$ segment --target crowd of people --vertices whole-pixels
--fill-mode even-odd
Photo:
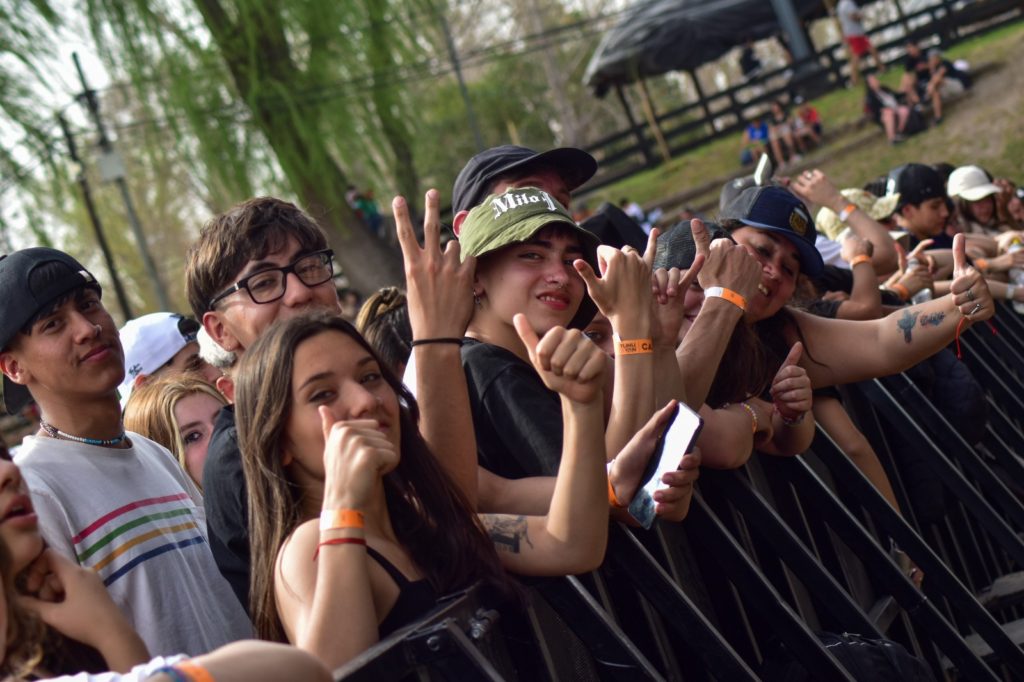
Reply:
[[[609,519],[637,525],[639,507],[670,523],[686,519],[700,467],[740,468],[755,451],[785,458],[805,451],[820,423],[893,506],[899,509],[885,470],[845,410],[835,386],[912,369],[942,353],[964,329],[994,315],[994,298],[1024,303],[1023,192],[975,165],[908,163],[842,192],[817,168],[787,178],[741,178],[724,186],[717,223],[691,219],[646,234],[646,245],[610,244],[572,218],[572,193],[598,170],[595,159],[580,149],[533,150],[507,144],[478,153],[458,173],[452,193],[454,239],[442,247],[441,193],[427,192],[423,224],[415,227],[402,196],[391,203],[407,279],[369,295],[358,314],[343,314],[328,237],[312,216],[282,198],[253,197],[210,219],[187,254],[186,291],[192,316],[160,312],[133,319],[117,330],[95,277],[72,255],[40,246],[0,257],[0,362],[3,409],[14,415],[35,402],[40,428],[0,461],[0,553],[6,630],[3,673],[19,679],[118,671],[124,680],[319,679],[431,610],[440,597],[478,583],[500,608],[521,608],[523,588],[514,576],[557,576],[592,571],[604,562]],[[790,160],[821,135],[820,117],[804,102],[792,122],[779,102],[761,145]],[[692,451],[658,451],[658,439],[679,409],[697,412],[704,423]],[[644,475],[654,456],[672,459],[656,493],[645,489]],[[942,94],[938,65],[919,98]],[[907,573],[919,586],[925,576],[904,556]]]

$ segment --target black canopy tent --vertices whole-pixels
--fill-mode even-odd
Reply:
[[[611,86],[628,84],[647,77],[677,70],[689,71],[722,55],[749,40],[758,40],[781,34],[779,20],[770,0],[641,0],[629,10],[618,24],[603,36],[584,74],[584,80],[601,97]],[[804,21],[827,15],[825,4],[822,0],[790,0],[797,14]]]

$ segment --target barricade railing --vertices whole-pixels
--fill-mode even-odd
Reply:
[[[431,615],[382,642],[340,670],[335,678],[388,680],[414,673],[425,679],[757,680],[763,660],[779,647],[817,679],[853,679],[815,634],[827,630],[894,639],[927,662],[939,680],[953,669],[965,680],[1024,679],[1024,653],[1005,628],[1022,617],[1019,600],[1004,607],[985,608],[977,594],[1005,574],[1024,569],[1024,508],[1015,489],[1006,485],[993,468],[1024,481],[1021,399],[1024,395],[1024,324],[1014,311],[999,303],[995,337],[981,325],[965,331],[962,340],[964,358],[985,390],[991,420],[979,445],[969,445],[905,374],[844,388],[848,407],[886,468],[902,510],[898,513],[820,427],[808,454],[791,458],[756,455],[742,471],[703,471],[688,519],[682,524],[657,524],[650,532],[611,524],[606,565],[591,575],[531,582],[531,605],[526,616],[492,611],[472,589],[447,601]],[[904,485],[892,437],[899,434],[927,454],[930,472],[950,496],[943,518],[921,522]],[[894,545],[907,553],[926,575],[923,590],[916,588],[893,557]]]

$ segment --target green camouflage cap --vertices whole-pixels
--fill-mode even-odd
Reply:
[[[481,256],[511,245],[527,241],[544,227],[551,225],[563,225],[578,235],[583,253],[582,259],[597,271],[596,249],[600,242],[596,235],[578,226],[566,209],[546,191],[535,187],[509,188],[504,193],[489,195],[482,203],[471,210],[463,223],[458,237],[463,261],[468,256]],[[586,293],[577,313],[569,324],[570,328],[582,328],[588,325],[596,312],[596,307]]]
[[[596,252],[597,240],[595,235],[579,227],[565,208],[546,191],[534,187],[510,188],[501,194],[490,194],[482,203],[471,210],[462,225],[459,236],[462,257],[483,255],[510,245],[526,241],[543,228],[553,224],[562,224],[572,229],[579,235],[585,255],[584,260],[591,261],[590,253]]]

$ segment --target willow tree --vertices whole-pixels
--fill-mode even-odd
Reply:
[[[416,130],[411,105],[399,86],[401,76],[429,58],[429,43],[412,39],[415,23],[433,12],[428,0],[423,5],[397,0],[354,0],[338,3],[315,0],[194,0],[184,7],[169,0],[91,0],[86,6],[92,34],[109,69],[130,80],[141,103],[151,111],[151,124],[174,130],[196,170],[206,183],[243,192],[275,186],[267,180],[279,172],[289,189],[325,226],[337,259],[354,285],[363,291],[402,280],[399,255],[371,233],[344,200],[347,189],[373,178],[415,202],[420,190],[410,143]],[[271,153],[272,167],[252,167],[252,146],[264,145]]]

